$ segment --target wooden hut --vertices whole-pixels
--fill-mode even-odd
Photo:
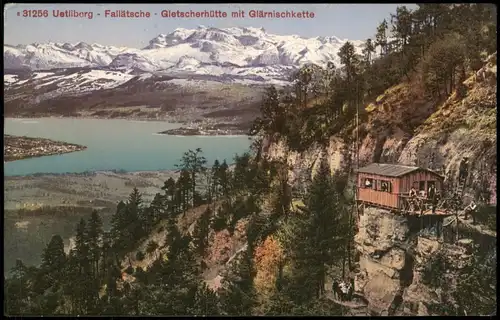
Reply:
[[[425,202],[427,200],[427,194],[431,185],[434,185],[438,194],[442,194],[443,182],[444,178],[436,172],[418,167],[390,164],[373,163],[357,170],[357,200],[366,204],[385,208],[393,210],[410,211],[417,211],[415,210],[407,210],[407,207],[410,189],[414,187],[418,194],[417,199]]]

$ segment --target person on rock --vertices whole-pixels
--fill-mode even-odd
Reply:
[[[342,297],[341,301],[343,301],[348,300],[348,296],[350,289],[348,284],[344,281],[343,280],[340,284],[340,289],[342,293],[341,295]]]
[[[473,224],[476,224],[476,212],[477,206],[474,201],[473,199],[470,204],[468,206],[465,211],[465,220],[467,220],[469,219],[469,215],[471,215],[473,220]]]

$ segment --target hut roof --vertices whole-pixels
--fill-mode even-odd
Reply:
[[[408,174],[418,170],[428,171],[434,174],[439,175],[439,174],[433,171],[419,167],[394,164],[373,163],[369,165],[355,170],[359,173],[365,173],[383,176],[392,177],[400,177]]]

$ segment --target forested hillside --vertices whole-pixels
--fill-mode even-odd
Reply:
[[[62,237],[54,236],[42,254],[43,262],[40,266],[26,266],[20,260],[5,282],[5,307],[7,314],[14,315],[338,315],[356,314],[351,308],[330,302],[328,295],[332,278],[345,278],[358,271],[355,237],[360,228],[350,213],[354,202],[350,180],[356,162],[384,161],[389,162],[423,160],[422,149],[404,153],[405,148],[413,148],[410,140],[415,137],[424,140],[455,132],[458,127],[477,133],[477,139],[496,141],[492,134],[496,128],[496,86],[496,6],[489,4],[420,4],[415,11],[400,6],[389,21],[382,21],[373,39],[367,39],[363,56],[356,55],[353,45],[347,42],[338,54],[342,65],[307,66],[295,75],[295,86],[289,91],[270,87],[263,99],[261,114],[250,131],[256,141],[248,153],[235,157],[232,168],[225,162],[208,165],[200,149],[187,151],[179,164],[180,178],[168,180],[150,204],[143,203],[139,189],[134,189],[127,200],[119,203],[110,230],[104,230],[97,211],[76,226],[75,246],[66,254]],[[483,315],[495,310],[496,250],[494,256],[474,252],[474,263],[460,272],[459,291],[436,290],[441,293],[429,315]],[[214,262],[214,246],[222,233],[228,234],[227,241],[234,241],[235,235],[244,244],[232,258]],[[448,266],[436,257],[426,280],[433,289],[443,287]],[[444,150],[432,165],[447,166],[448,182],[453,180],[453,162]],[[490,195],[490,188],[478,188],[497,174],[485,171],[470,188]],[[489,164],[496,160],[494,144],[477,147],[484,151],[478,158]],[[209,273],[216,265],[221,279],[220,286],[209,285]],[[467,139],[466,134],[454,136],[445,143]],[[480,216],[479,223],[486,225],[492,222]],[[335,141],[343,141],[331,153]],[[357,141],[361,143],[357,148],[350,147]]]

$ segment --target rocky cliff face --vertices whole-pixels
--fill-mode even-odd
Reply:
[[[436,239],[419,236],[416,232],[414,227],[415,221],[389,212],[381,209],[367,207],[359,217],[358,226],[359,230],[355,238],[356,248],[360,254],[359,259],[359,270],[355,278],[355,290],[367,299],[369,311],[381,315],[433,315],[431,310],[432,305],[441,303],[441,293],[444,289],[434,287],[424,280],[424,273],[432,258],[439,254],[446,259],[448,269],[443,271],[450,287],[449,290],[453,290],[460,270],[469,264],[474,243],[471,239],[463,239],[454,244],[445,243]]]
[[[400,295],[403,288],[402,283],[406,280],[403,271],[410,263],[404,248],[399,247],[409,238],[409,230],[407,220],[401,217],[395,216],[386,211],[371,208],[367,208],[358,221],[358,232],[355,237],[356,249],[360,253],[359,260],[359,271],[356,275],[355,280],[355,290],[360,293],[368,300],[370,309],[378,314],[387,311],[397,296]]]

